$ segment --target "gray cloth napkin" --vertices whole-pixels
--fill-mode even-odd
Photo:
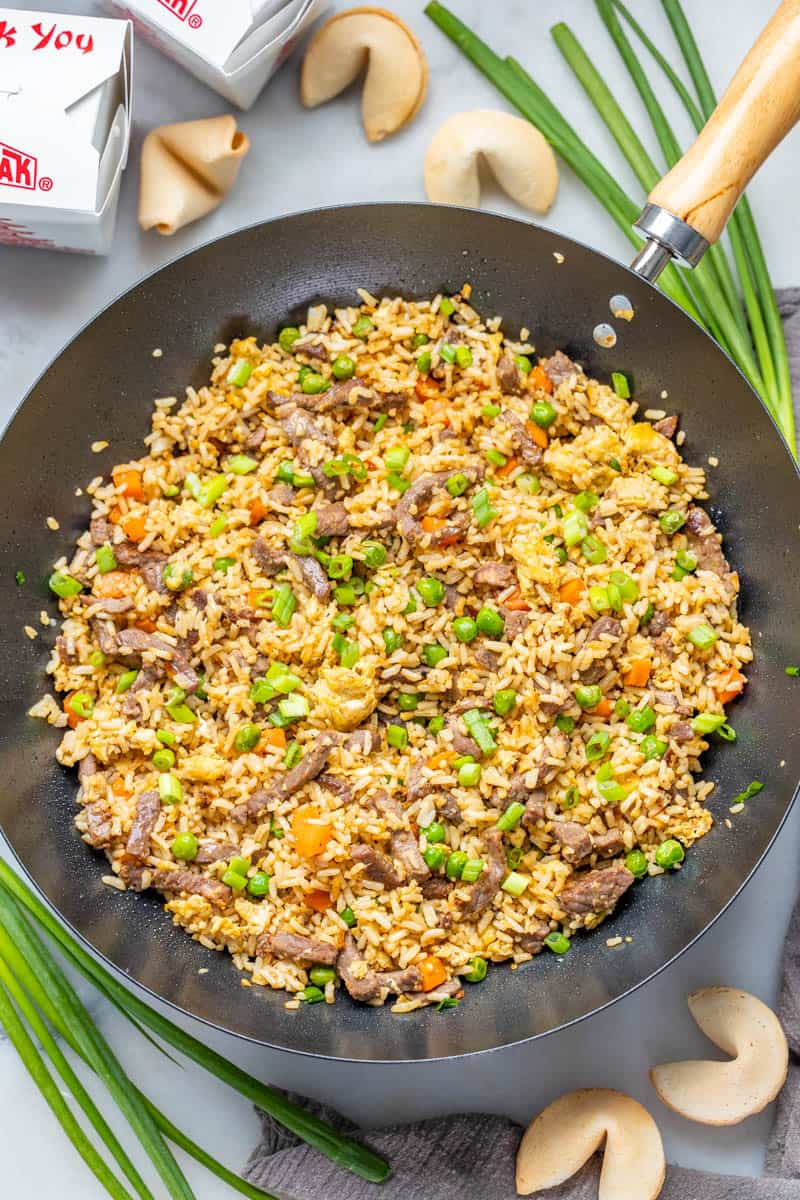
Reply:
[[[493,1115],[458,1115],[367,1132],[362,1139],[392,1164],[392,1178],[379,1188],[339,1168],[261,1112],[262,1136],[245,1169],[245,1179],[286,1200],[449,1200],[464,1200],[465,1195],[485,1200],[510,1200],[517,1195],[514,1183],[515,1156],[522,1130],[514,1121]],[[661,1200],[800,1200],[800,907],[798,903],[787,936],[780,1014],[791,1048],[790,1074],[778,1104],[776,1118],[767,1153],[765,1178],[751,1178],[719,1175],[669,1166]],[[800,288],[778,292],[779,307],[787,335],[797,418],[800,429]],[[571,1180],[547,1193],[549,1200],[596,1200],[600,1157],[596,1156]],[[344,1131],[355,1132],[355,1127],[334,1111],[293,1096]]]

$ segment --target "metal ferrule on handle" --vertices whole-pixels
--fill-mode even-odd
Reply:
[[[646,242],[631,264],[633,270],[649,281],[655,282],[663,270],[673,258],[690,267],[695,267],[709,246],[709,241],[699,232],[680,218],[657,205],[648,202],[633,227],[645,236]]]

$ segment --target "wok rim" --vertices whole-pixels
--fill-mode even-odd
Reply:
[[[687,943],[652,971],[625,990],[584,1013],[538,1033],[473,1050],[458,1051],[452,1054],[397,1058],[369,1058],[317,1052],[274,1043],[198,1015],[131,976],[95,945],[59,911],[30,873],[2,823],[0,832],[24,881],[82,947],[121,982],[144,993],[151,1000],[214,1031],[269,1050],[318,1062],[323,1061],[362,1066],[402,1067],[425,1062],[442,1063],[488,1055],[538,1041],[567,1030],[604,1012],[635,993],[666,971],[701,940],[729,910],[767,860],[800,794],[799,779],[762,853],[725,903]],[[0,437],[0,449],[25,405],[58,360],[101,316],[162,272],[173,268],[186,258],[241,234],[316,214],[366,210],[441,210],[526,229],[532,227],[568,246],[577,247],[617,269],[621,269],[656,292],[661,303],[668,304],[707,338],[712,349],[727,360],[763,411],[800,482],[800,464],[793,457],[771,413],[734,360],[695,319],[658,288],[617,259],[581,240],[531,221],[484,210],[419,201],[363,201],[294,210],[269,219],[244,224],[183,251],[151,271],[146,272],[95,311],[61,346],[37,375],[11,413]]]

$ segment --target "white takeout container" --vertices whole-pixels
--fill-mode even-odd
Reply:
[[[289,56],[301,35],[323,8],[325,0],[104,0],[105,7],[133,20],[137,34],[183,66],[202,81],[242,109],[250,108],[267,82]]]
[[[122,174],[127,159],[131,118],[132,28],[131,22],[0,7],[0,243],[99,254],[107,253],[112,240]]]

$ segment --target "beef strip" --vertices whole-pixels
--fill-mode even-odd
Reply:
[[[124,716],[131,720],[137,721],[141,720],[143,712],[141,701],[136,695],[129,691],[124,697],[121,704],[121,709]]]
[[[566,862],[575,865],[582,863],[591,856],[594,841],[584,826],[576,822],[568,821],[554,821],[552,833],[561,848],[562,856]]]
[[[110,844],[112,837],[112,817],[107,808],[105,801],[98,801],[86,807],[86,814],[87,826],[86,835],[92,846],[96,848],[105,848]]]
[[[351,787],[343,777],[327,773],[324,773],[318,776],[318,781],[319,785],[340,798],[343,804],[351,803],[353,799],[353,793]]]
[[[59,635],[56,639],[55,646],[58,657],[62,664],[71,665],[76,664],[79,660],[74,638],[63,635]]]
[[[422,976],[418,968],[413,965],[403,970],[396,970],[385,972],[376,972],[376,978],[379,986],[391,993],[399,995],[418,992],[423,990],[423,983]]]
[[[319,536],[346,536],[350,530],[349,514],[343,503],[335,502],[318,506],[312,510],[316,514],[317,521],[315,533]]]
[[[451,824],[457,825],[462,822],[462,813],[456,797],[451,792],[445,792],[438,804],[438,811],[445,820]]]
[[[162,678],[165,672],[161,664],[145,664],[139,670],[136,678],[130,688],[130,693],[136,693],[143,690],[148,690],[155,685],[158,680]]]
[[[200,841],[194,861],[196,865],[206,865],[220,861],[226,860],[238,854],[239,848],[236,844],[228,842],[221,843],[211,840]]]
[[[113,539],[114,527],[105,515],[95,515],[91,518],[89,528],[91,540],[94,546],[99,547],[111,543]]]
[[[672,440],[676,433],[679,419],[677,415],[670,415],[658,421],[654,424],[654,429],[668,439]]]
[[[208,592],[201,588],[197,588],[189,594],[189,598],[192,602],[198,611],[203,612],[206,610],[208,603]]]
[[[535,926],[521,935],[517,939],[517,943],[524,952],[533,955],[540,953],[544,946],[545,940],[551,930],[547,924],[542,923]]]
[[[521,819],[523,826],[527,828],[533,827],[546,818],[546,811],[545,807],[546,801],[546,793],[542,790],[537,789],[527,793],[527,799],[525,803],[525,810]]]
[[[296,560],[304,583],[317,599],[324,603],[329,599],[331,588],[329,579],[324,569],[316,559],[310,556],[297,556]]]
[[[94,615],[104,615],[113,616],[123,614],[134,608],[134,602],[130,597],[108,598],[103,598],[95,599],[93,595],[90,599],[91,610]]]
[[[392,859],[386,854],[375,847],[362,843],[356,843],[351,846],[350,850],[353,861],[364,866],[364,873],[365,877],[376,882],[382,883],[387,890],[392,890],[398,887],[403,882]]]
[[[252,794],[247,802],[234,808],[231,813],[231,818],[240,823],[257,818],[262,812],[275,806],[291,796],[320,774],[326,766],[336,740],[332,735],[323,733],[318,738],[315,744],[294,768],[282,775],[267,789],[259,789]]]
[[[405,830],[398,830],[391,835],[391,851],[394,858],[401,865],[404,870],[406,878],[420,882],[430,877],[430,871],[419,849],[417,839],[412,832]]]
[[[715,529],[707,513],[697,506],[690,506],[687,512],[686,535],[690,550],[694,552],[698,560],[698,569],[711,571],[724,582],[726,593],[730,596],[736,588],[729,565],[721,548],[721,538]]]
[[[119,565],[133,568],[138,570],[149,590],[165,595],[169,590],[163,580],[163,569],[168,557],[166,554],[152,550],[142,551],[135,543],[123,541],[112,546]]]
[[[337,973],[342,980],[350,996],[356,1001],[367,1002],[378,998],[381,993],[381,986],[376,973],[369,969],[365,960],[361,955],[352,934],[346,934],[343,949],[339,952],[336,962]]]
[[[484,841],[486,849],[486,864],[476,883],[472,885],[469,897],[462,906],[461,915],[465,918],[474,918],[488,908],[497,893],[506,871],[506,859],[503,847],[503,835],[500,830],[492,829],[485,834]]]
[[[485,589],[502,590],[517,583],[517,577],[515,567],[510,563],[495,561],[491,561],[483,564],[476,570],[472,577],[473,586],[478,590]]]
[[[424,538],[432,545],[439,545],[444,541],[462,536],[469,524],[469,515],[465,512],[458,512],[448,518],[444,527],[432,533],[426,533],[421,526],[422,511],[430,502],[435,494],[445,488],[448,480],[455,474],[464,474],[472,484],[483,476],[482,468],[465,466],[460,468],[421,476],[406,491],[396,506],[396,512],[399,530],[409,544],[414,545]]]
[[[677,721],[670,726],[669,735],[672,739],[678,742],[687,742],[693,740],[696,736],[689,722]]]
[[[324,345],[317,341],[311,341],[306,338],[296,340],[292,348],[292,354],[301,354],[312,359],[319,361],[327,361],[328,357],[328,352]]]
[[[579,372],[576,364],[565,354],[558,349],[551,357],[542,360],[542,366],[553,383],[556,387],[561,383]]]
[[[139,656],[148,652],[154,652],[164,657],[172,664],[175,683],[189,693],[197,688],[199,681],[197,674],[191,666],[185,651],[186,642],[174,646],[158,633],[149,633],[136,628],[129,628],[119,632],[116,639],[118,647],[123,654],[131,656]]]
[[[113,622],[107,618],[93,617],[88,621],[102,653],[108,657],[114,657],[118,655],[117,631]]]
[[[473,653],[473,657],[478,664],[488,671],[495,673],[498,668],[500,660],[500,656],[495,652],[483,646],[479,646]]]
[[[609,658],[616,659],[623,650],[623,626],[618,619],[603,615],[592,623],[582,643],[582,648],[595,643],[602,643],[605,649],[605,653],[597,658],[588,666],[582,669],[581,678],[584,683],[595,683],[607,673],[608,669],[606,663]]]
[[[253,539],[249,547],[250,552],[255,559],[264,574],[268,577],[274,576],[287,568],[288,561],[286,552],[270,549],[262,537],[258,536]]]
[[[187,869],[179,869],[174,871],[133,866],[127,868],[123,876],[127,884],[132,890],[141,891],[147,886],[166,893],[185,892],[203,897],[216,906],[223,907],[231,900],[232,889],[218,880],[209,878],[195,871]]]
[[[406,776],[406,798],[409,803],[413,803],[427,795],[438,790],[437,785],[430,781],[423,773],[424,764],[422,759],[418,758],[412,764]]]
[[[285,932],[279,932],[271,935],[265,934],[260,936],[257,942],[257,954],[262,955],[270,952],[277,958],[291,960],[302,966],[322,965],[331,966],[336,964],[340,952],[336,945],[323,940]]]
[[[260,424],[248,432],[243,442],[243,446],[246,451],[257,451],[261,446],[266,436],[266,427]]]
[[[387,402],[389,398],[378,393],[361,378],[355,376],[349,380],[333,383],[325,392],[313,395],[308,395],[302,392],[286,397],[268,393],[268,397],[277,403],[276,411],[281,418],[291,409],[299,408],[318,413],[325,413],[337,408],[358,407],[372,408],[381,406]],[[398,398],[393,396],[391,402],[397,404]]]
[[[510,352],[505,351],[498,362],[496,370],[498,383],[501,391],[506,394],[522,395],[524,387],[524,377]]]
[[[521,459],[529,466],[538,466],[541,462],[544,453],[527,431],[524,421],[515,413],[505,409],[500,418],[508,427],[511,439]]]
[[[342,742],[345,749],[354,753],[358,753],[365,755],[370,753],[377,743],[377,738],[369,728],[361,728],[348,733],[344,738]]]
[[[126,853],[142,860],[150,853],[150,838],[161,812],[161,802],[159,793],[155,791],[147,791],[138,796],[135,817],[126,844]]]
[[[520,635],[527,627],[531,618],[528,612],[516,610],[512,610],[501,606],[500,611],[504,621],[504,639],[510,642]]]
[[[306,440],[311,440],[319,442],[332,448],[336,446],[336,440],[332,435],[322,428],[301,408],[294,408],[287,412],[279,422],[284,433],[293,446],[298,447]]]
[[[593,851],[601,857],[610,858],[622,853],[624,849],[624,840],[621,831],[614,827],[601,834],[592,835]]]
[[[455,885],[453,881],[443,877],[434,876],[422,881],[421,890],[424,899],[431,900],[446,899],[449,895]]]
[[[604,913],[612,910],[620,898],[633,882],[635,877],[624,865],[618,864],[608,868],[592,870],[578,875],[562,891],[557,898],[560,907],[568,914],[574,916],[581,916]]]
[[[96,774],[98,770],[97,761],[95,757],[92,753],[88,753],[78,762],[78,777],[81,784]]]
[[[668,615],[661,611],[656,611],[651,619],[644,628],[647,636],[654,638],[658,637],[666,631],[670,624],[670,619]]]

